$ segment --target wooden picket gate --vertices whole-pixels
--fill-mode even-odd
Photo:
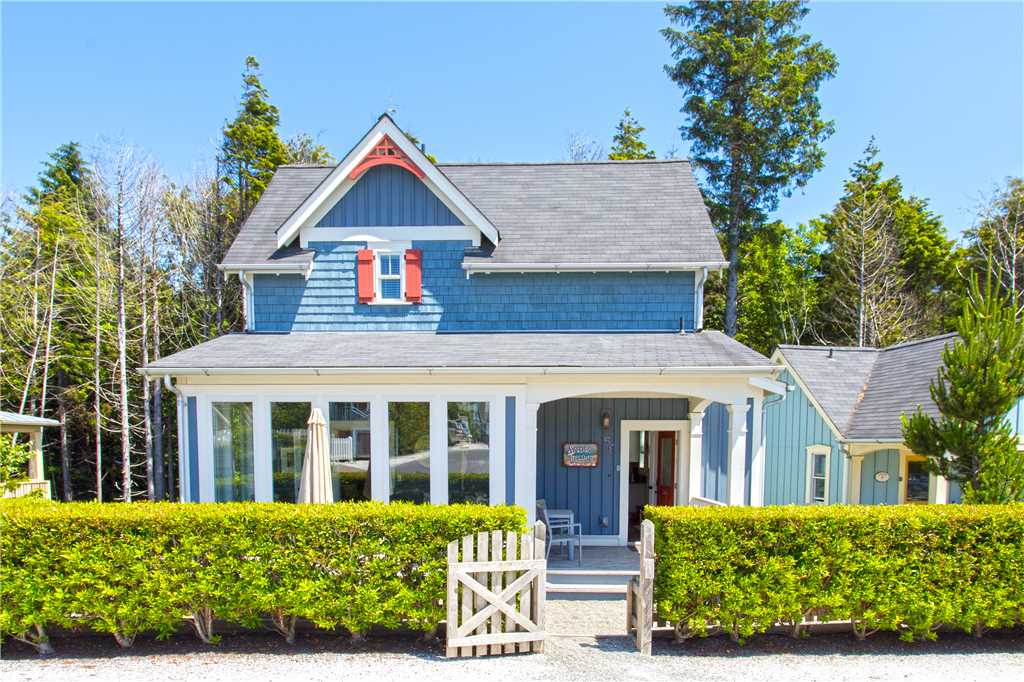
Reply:
[[[637,546],[640,556],[640,569],[639,576],[633,577],[628,584],[626,594],[627,634],[635,636],[636,647],[642,655],[651,655],[652,635],[654,617],[653,606],[653,590],[655,566],[654,541],[654,526],[650,520],[644,520],[641,525],[641,539]]]
[[[520,652],[542,652],[545,638],[545,596],[546,574],[545,546],[546,530],[543,523],[537,521],[531,534],[520,536],[514,532],[493,531],[469,535],[448,544],[446,657],[491,655]]]

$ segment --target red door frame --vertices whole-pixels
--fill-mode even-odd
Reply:
[[[676,431],[659,431],[657,438],[657,467],[655,471],[657,506],[675,506],[676,452]],[[662,444],[668,443],[667,453],[670,458],[669,467],[669,473],[670,477],[667,483],[662,479],[662,457],[666,456],[666,450]]]

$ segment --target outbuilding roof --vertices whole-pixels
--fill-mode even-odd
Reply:
[[[7,426],[21,426],[33,428],[51,426],[59,426],[60,422],[56,420],[17,413],[4,411],[0,411],[0,425]]]
[[[900,344],[881,349],[782,345],[779,352],[846,440],[902,442],[901,415],[914,413],[919,405],[926,414],[938,416],[939,412],[930,395],[930,385],[942,363],[942,350],[957,337],[953,333]]]
[[[253,333],[229,334],[154,361],[143,370],[150,374],[185,374],[264,370],[274,372],[464,369],[475,372],[490,369],[542,370],[547,369],[641,369],[660,370],[770,368],[769,359],[716,330],[689,334],[667,333],[465,333],[399,332],[295,332],[283,334]]]
[[[550,267],[559,264],[602,267],[641,268],[723,267],[725,262],[688,160],[650,160],[547,163],[464,163],[440,164],[436,166],[501,233],[498,243],[467,256],[463,264],[468,270],[490,266],[509,268]],[[293,246],[278,248],[276,232],[329,175],[334,166],[284,166],[280,167],[225,256],[221,266],[230,268],[245,265],[304,267],[312,260],[313,251]]]

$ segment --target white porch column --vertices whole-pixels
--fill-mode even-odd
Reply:
[[[929,504],[949,504],[949,486],[948,479],[940,475],[932,474],[929,481]]]
[[[537,441],[537,415],[540,404],[517,399],[516,421],[517,425],[516,444],[516,468],[515,503],[525,509],[530,525],[536,521],[537,457],[536,447]]]
[[[253,468],[255,500],[259,502],[273,502],[273,485],[272,440],[270,405],[269,401],[262,399],[255,399],[252,404],[253,414],[253,455],[254,459]]]
[[[751,506],[763,506],[765,487],[764,481],[765,469],[765,435],[763,423],[763,397],[753,398],[752,431],[752,455],[750,479],[751,483],[751,489],[750,502]]]
[[[704,409],[700,409],[689,413],[690,426],[689,443],[689,449],[690,455],[688,465],[688,489],[685,504],[693,504],[693,498],[702,496],[702,444]]]
[[[390,482],[388,454],[389,433],[388,403],[383,397],[375,397],[371,402],[371,430],[370,437],[371,443],[370,472],[371,498],[376,501],[388,502],[390,495]]]
[[[860,486],[863,458],[865,456],[861,455],[850,455],[848,458],[848,478],[846,487],[847,491],[847,504],[860,504]]]
[[[448,503],[448,441],[447,400],[436,398],[429,402],[429,484],[431,504],[444,505]]]
[[[727,494],[727,504],[731,506],[744,505],[744,482],[745,452],[747,428],[746,424],[747,402],[728,404],[727,409],[729,415],[728,468],[727,479],[728,483]]]
[[[31,480],[40,480],[45,478],[45,468],[43,456],[42,441],[42,427],[39,427],[31,432],[30,436],[32,452],[32,456],[29,461],[29,469],[28,473]]]

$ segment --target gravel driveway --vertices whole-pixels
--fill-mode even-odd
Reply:
[[[799,641],[782,636],[757,637],[742,648],[717,637],[677,644],[672,639],[655,638],[652,658],[639,657],[623,633],[623,600],[553,600],[548,601],[548,640],[545,653],[471,659],[445,660],[441,646],[399,637],[374,637],[356,646],[346,638],[320,632],[301,634],[299,644],[288,648],[277,635],[225,636],[220,646],[206,647],[187,635],[161,642],[141,638],[130,652],[119,651],[111,637],[82,637],[54,641],[60,656],[40,660],[25,646],[12,642],[4,646],[0,677],[5,680],[74,680],[83,679],[164,681],[241,679],[252,682],[300,679],[304,682],[350,680],[377,682],[384,679],[495,682],[499,680],[595,680],[628,679],[687,681],[740,680],[760,682],[802,680],[878,680],[1017,681],[1024,677],[1024,629],[994,633],[982,639],[944,632],[938,642],[906,644],[885,633],[859,644],[850,635],[818,635]]]

